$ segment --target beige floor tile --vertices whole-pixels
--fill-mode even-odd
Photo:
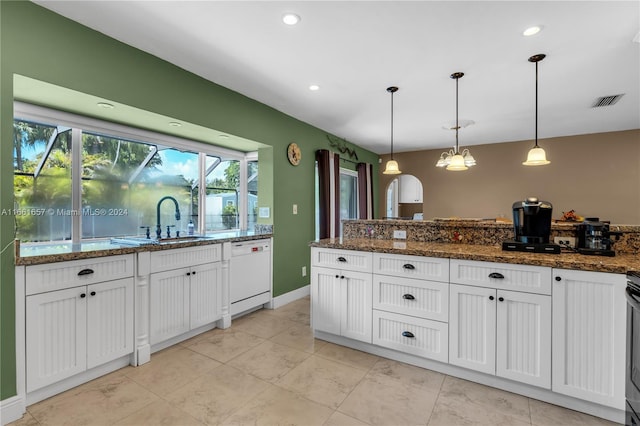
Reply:
[[[338,411],[373,425],[426,425],[438,396],[438,389],[420,388],[383,375],[372,375],[364,378],[339,407]]]
[[[229,329],[224,332],[211,334],[206,338],[196,342],[186,347],[189,349],[218,361],[225,363],[237,356],[262,343],[265,339],[233,329]]]
[[[23,416],[21,419],[15,421],[8,424],[10,426],[38,426],[39,424],[37,420],[27,411]]]
[[[287,319],[286,319],[271,315],[264,310],[260,310],[240,318],[232,322],[231,329],[244,332],[256,336],[266,339],[268,339],[297,324]]]
[[[271,385],[267,383],[230,366],[223,365],[205,374],[200,378],[169,395],[167,399],[177,407],[202,422],[208,424],[216,424],[223,423],[225,419],[235,411]]]
[[[329,343],[314,338],[312,329],[308,325],[298,324],[272,337],[270,340],[277,343],[296,349],[311,353],[315,353],[322,347]]]
[[[335,409],[339,406],[346,397],[364,376],[366,371],[352,368],[346,365],[314,355],[312,355],[279,380],[276,384],[292,391],[296,392],[309,399]]]
[[[528,398],[508,392],[467,381],[447,376],[442,386],[441,391],[428,424],[432,426],[469,425],[495,425],[514,426],[531,424],[529,409]]]
[[[153,402],[158,401],[159,397],[123,375],[108,375],[33,405],[29,407],[29,411],[41,425],[77,425],[90,424],[94,425],[111,424],[134,413]]]
[[[331,343],[328,343],[315,353],[319,356],[345,364],[358,369],[368,370],[374,366],[381,358],[377,356],[353,349]]]
[[[165,396],[178,388],[191,382],[205,373],[223,364],[203,355],[178,345],[156,353],[151,356],[151,361],[138,367],[127,370],[126,376],[148,389],[161,396]]]
[[[306,426],[321,425],[329,418],[333,410],[325,406],[305,399],[294,393],[276,386],[273,386],[262,393],[225,420],[224,425],[302,425]]]
[[[324,424],[324,426],[365,426],[369,424],[352,417],[346,415],[336,410],[331,416]]]
[[[133,414],[115,423],[115,426],[180,426],[201,426],[203,424],[183,411],[173,406],[168,402],[164,400],[160,400],[145,407]]]
[[[275,382],[286,374],[303,361],[310,356],[310,354],[285,346],[270,341],[266,341],[242,354],[228,362],[228,364],[268,382]]]
[[[531,413],[532,426],[555,426],[560,425],[564,426],[581,425],[587,426],[592,425],[612,426],[618,424],[604,419],[593,416],[536,400],[530,399],[529,401]]]
[[[408,364],[384,358],[381,358],[369,371],[368,376],[375,376],[379,375],[395,379],[405,383],[433,390],[439,392],[440,389],[446,376],[440,373]]]
[[[309,326],[310,324],[310,300],[308,297],[296,300],[275,310],[266,311],[275,316],[287,319],[291,321]]]

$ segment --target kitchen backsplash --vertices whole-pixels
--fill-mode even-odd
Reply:
[[[481,220],[426,220],[422,221],[406,220],[343,220],[343,239],[360,238],[394,239],[394,231],[406,231],[406,241],[454,243],[485,245],[500,245],[504,240],[514,240],[514,231],[512,223]],[[640,254],[640,226],[634,225],[617,225],[613,224],[609,226],[612,231],[619,231],[624,234],[613,244],[613,248],[617,253]],[[575,237],[575,223],[556,223],[552,224],[550,239],[552,242],[554,237]]]

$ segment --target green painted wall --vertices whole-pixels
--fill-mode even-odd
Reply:
[[[277,296],[308,284],[310,279],[301,275],[302,265],[310,271],[308,242],[314,239],[314,154],[317,149],[329,147],[325,132],[239,94],[205,80],[173,65],[89,29],[31,3],[23,1],[1,1],[0,6],[0,91],[0,209],[9,209],[13,207],[12,172],[12,80],[15,73],[85,93],[257,141],[272,147],[261,150],[261,162],[266,159],[268,164],[261,164],[260,191],[265,191],[266,205],[270,207],[274,233],[274,291]],[[13,217],[0,215],[0,243],[2,248],[9,247],[1,253],[0,323],[0,401],[15,394],[15,346],[13,240]],[[286,145],[295,141],[302,149],[302,163],[297,167],[290,166],[286,158]],[[378,166],[377,155],[356,147],[359,159]],[[298,215],[292,215],[292,204],[298,204]],[[374,192],[378,194],[376,178]]]

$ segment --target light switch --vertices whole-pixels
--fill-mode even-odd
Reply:
[[[260,207],[259,210],[259,217],[262,218],[269,218],[270,216],[270,208],[268,207]]]
[[[298,214],[298,208],[297,204],[293,204],[293,214],[296,215]]]

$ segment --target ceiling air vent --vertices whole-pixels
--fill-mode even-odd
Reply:
[[[615,104],[615,103],[619,101],[619,99],[625,94],[616,94],[618,95],[614,95],[602,97],[599,98],[593,103],[592,108],[610,106]]]

